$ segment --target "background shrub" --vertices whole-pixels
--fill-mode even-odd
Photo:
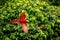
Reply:
[[[60,9],[56,6],[52,6],[47,3],[47,2],[39,0],[9,0],[7,1],[6,1],[2,7],[0,9],[0,40],[56,40],[56,39],[60,40],[60,34],[59,36],[60,32],[60,10],[59,12]],[[23,31],[20,24],[15,25],[10,22],[12,19],[19,18],[19,14],[20,14],[22,10],[24,10],[26,14],[26,18],[30,21],[26,24],[28,24],[29,32],[27,34],[23,32]],[[41,25],[43,26],[42,30],[41,27],[39,30],[38,26]],[[56,16],[53,16],[54,12],[56,12]]]

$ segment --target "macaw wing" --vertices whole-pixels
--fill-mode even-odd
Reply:
[[[18,19],[14,19],[10,21],[12,22],[10,23],[17,24],[19,23]]]

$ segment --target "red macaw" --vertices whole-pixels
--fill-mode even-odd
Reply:
[[[39,26],[37,27],[39,28],[43,28],[43,26],[41,25]]]
[[[53,15],[56,16],[56,12],[54,12]]]
[[[23,11],[20,15],[19,19],[15,19],[11,20],[11,23],[16,24],[20,23],[24,32],[27,33],[28,33],[28,29],[27,24],[28,20],[26,20],[26,16],[24,12]]]

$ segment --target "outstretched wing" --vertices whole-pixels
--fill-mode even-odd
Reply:
[[[12,22],[10,23],[17,24],[19,23],[18,19],[14,19],[10,21]]]

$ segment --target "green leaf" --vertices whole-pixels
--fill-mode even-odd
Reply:
[[[10,40],[7,36],[5,39],[6,40]]]

